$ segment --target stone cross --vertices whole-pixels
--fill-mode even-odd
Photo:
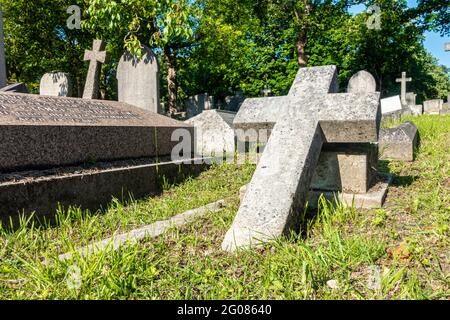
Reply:
[[[83,99],[97,99],[99,96],[99,86],[100,76],[101,64],[106,62],[107,56],[105,49],[105,42],[102,40],[94,40],[93,45],[93,51],[85,50],[84,61],[90,61],[90,63],[83,94]]]
[[[222,244],[224,250],[233,251],[237,248],[258,245],[262,242],[269,241],[282,235],[289,234],[290,230],[298,228],[306,202],[314,172],[324,143],[354,143],[377,142],[381,116],[379,104],[379,93],[351,93],[337,94],[337,74],[335,65],[300,69],[288,95],[283,97],[248,99],[241,108],[248,110],[247,116],[251,114],[253,123],[267,128],[267,122],[272,117],[276,122],[262,156],[233,223]]]
[[[271,95],[272,93],[271,88],[270,90],[269,86],[266,85],[262,91],[261,89],[261,93],[263,93],[265,97],[267,97]]]
[[[402,78],[395,79],[397,83],[401,83],[401,102],[403,106],[406,106],[407,104],[406,93],[407,89],[406,88],[407,82],[411,82],[412,80],[412,78],[406,78],[406,72],[402,72]]]
[[[0,4],[0,88],[4,88],[7,84],[6,69],[5,57],[4,38],[3,23],[2,12],[1,1]]]

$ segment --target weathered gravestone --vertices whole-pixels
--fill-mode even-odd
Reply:
[[[189,119],[201,113],[206,110],[211,110],[213,107],[213,97],[206,93],[205,94],[201,94],[191,97],[185,102],[186,112],[186,117]]]
[[[29,213],[34,211],[40,215],[52,215],[60,202],[65,207],[72,205],[95,210],[101,205],[107,205],[113,197],[121,199],[132,193],[136,198],[156,192],[162,174],[169,179],[178,175],[182,167],[192,171],[202,167],[169,160],[173,149],[180,142],[171,140],[174,130],[183,129],[193,135],[194,128],[181,122],[122,103],[111,101],[101,101],[22,94],[1,93],[0,98],[0,197],[0,214],[3,220],[22,211]]]
[[[227,111],[215,110],[207,110],[202,113],[186,121],[186,123],[195,126],[196,153],[200,155],[221,157],[225,154],[234,154],[235,150],[235,136],[233,126],[233,121],[237,113]]]
[[[5,87],[7,83],[6,69],[5,52],[4,41],[3,20],[1,2],[0,3],[0,88]]]
[[[414,161],[414,151],[418,144],[418,128],[411,122],[406,122],[395,128],[384,128],[380,130],[379,145],[380,155],[380,159],[387,160],[391,160]]]
[[[437,115],[441,113],[443,106],[443,100],[439,99],[433,99],[435,100],[430,100],[424,101],[423,105],[424,107],[424,113],[426,114]]]
[[[404,109],[403,108],[401,101],[400,96],[394,96],[392,97],[384,98],[380,100],[381,106],[381,111],[383,115],[395,114],[400,112]]]
[[[142,59],[140,59],[127,52],[121,58],[117,69],[118,89],[118,100],[152,112],[162,114],[162,109],[160,103],[159,72],[159,66],[155,54],[148,48],[144,46]]]
[[[368,72],[363,70],[364,71],[360,71],[354,75],[352,77],[349,82],[347,92],[350,93],[359,93],[376,92],[376,81],[372,75]]]
[[[353,94],[355,93],[337,94],[337,79],[335,66],[307,68],[300,69],[287,97],[252,99],[247,101],[255,108],[248,108],[256,113],[248,116],[253,117],[253,124],[260,124],[263,129],[271,128],[270,121],[277,119],[266,147],[231,228],[227,233],[222,245],[223,250],[232,251],[240,247],[247,247],[276,238],[298,227],[299,220],[305,206],[314,172],[324,143],[368,143],[377,142],[381,116],[379,108],[379,93]],[[260,107],[275,104],[280,117],[268,118],[271,112],[264,113],[267,108]],[[260,112],[254,110],[261,108]]]
[[[99,84],[100,78],[101,64],[106,62],[107,56],[105,49],[106,45],[103,40],[93,40],[93,47],[92,51],[86,50],[84,56],[84,61],[90,61],[88,72],[86,79],[83,96],[83,99],[97,99],[99,96]]]
[[[47,73],[41,78],[40,85],[40,95],[55,96],[67,97],[71,96],[72,92],[72,85],[69,73],[57,72],[53,72],[51,73]]]

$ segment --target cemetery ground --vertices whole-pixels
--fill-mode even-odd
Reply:
[[[19,229],[12,231],[5,226],[0,231],[0,299],[446,299],[450,297],[449,279],[450,263],[448,235],[450,212],[450,116],[424,116],[402,118],[414,122],[420,130],[421,145],[414,163],[380,161],[380,169],[394,174],[394,183],[390,188],[385,208],[376,210],[359,210],[323,202],[320,210],[306,212],[302,234],[283,238],[262,248],[229,254],[221,250],[221,243],[234,218],[239,206],[239,188],[249,182],[255,167],[249,164],[238,166],[231,164],[215,165],[211,170],[178,185],[165,187],[165,191],[160,197],[135,201],[125,205],[115,200],[104,213],[91,214],[74,209],[59,214],[56,226],[47,227],[24,221]],[[59,255],[119,233],[160,220],[166,219],[184,211],[202,206],[224,198],[228,206],[222,211],[209,214],[182,228],[172,228],[162,236],[123,246],[118,251],[103,251],[84,257],[76,255],[65,261],[58,261]],[[387,124],[393,126],[400,121]]]

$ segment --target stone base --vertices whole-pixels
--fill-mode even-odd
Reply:
[[[11,217],[15,222],[20,214],[30,215],[33,211],[38,218],[45,217],[51,221],[58,207],[66,208],[73,206],[94,211],[106,208],[114,197],[122,201],[128,201],[131,197],[135,199],[159,194],[165,181],[171,183],[179,181],[190,175],[196,175],[208,168],[208,164],[184,164],[180,161],[170,162],[161,160],[157,163],[154,159],[122,161],[107,163],[100,163],[87,167],[73,167],[53,169],[41,171],[18,172],[0,175],[0,213],[1,221],[7,223]]]
[[[349,207],[353,206],[358,209],[370,209],[381,208],[384,204],[387,194],[389,185],[391,184],[393,179],[391,175],[385,175],[387,176],[380,177],[377,183],[369,189],[367,193],[362,193],[358,194],[352,193],[332,192],[328,191],[312,190],[309,199],[309,208],[317,208],[319,197],[323,194],[326,200],[333,202],[338,199],[345,205]]]
[[[381,208],[385,201],[387,194],[389,185],[393,182],[393,177],[390,175],[381,175],[377,176],[377,180],[367,193],[354,193],[334,191],[311,190],[308,201],[309,208],[316,209],[318,206],[319,197],[323,194],[326,200],[335,203],[336,198],[338,199],[350,208],[353,204],[356,209],[366,209]],[[247,184],[240,189],[240,197],[241,203],[247,189]]]

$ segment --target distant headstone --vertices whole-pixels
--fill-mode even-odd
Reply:
[[[423,106],[424,104],[424,113],[427,114],[440,114],[441,111],[443,106],[443,100],[441,99],[433,99],[435,100],[430,100],[424,101]]]
[[[106,45],[103,40],[93,40],[93,47],[92,51],[86,50],[84,56],[84,61],[90,61],[88,72],[86,79],[83,96],[83,99],[98,99],[99,95],[99,84],[100,78],[101,64],[106,62],[107,56],[105,49]]]
[[[40,95],[69,97],[71,96],[72,90],[72,85],[69,73],[57,72],[53,73],[47,73],[41,78],[40,85]]]
[[[423,114],[423,105],[410,105],[409,107],[411,111],[412,115],[418,116]]]
[[[376,82],[374,77],[368,72],[363,70],[358,72],[354,75],[352,77],[349,82],[347,92],[350,93],[363,93],[376,92]]]
[[[227,111],[217,110],[207,110],[202,113],[186,121],[186,123],[195,126],[196,153],[199,155],[221,157],[225,154],[234,154],[235,150],[235,136],[233,128],[233,121],[237,113]]]
[[[160,103],[159,72],[159,65],[156,57],[151,49],[143,47],[143,57],[139,59],[128,52],[123,55],[120,60],[117,71],[118,87],[118,100],[152,112],[162,114],[162,109]]]
[[[6,66],[5,55],[4,38],[3,23],[2,12],[1,1],[0,3],[0,88],[4,87],[7,85]]]
[[[230,111],[234,111],[232,112],[238,111],[245,99],[244,93],[241,91],[237,91],[234,96],[229,96],[225,98],[225,105],[224,109]]]
[[[414,106],[418,103],[416,103],[416,99],[417,95],[413,92],[407,92],[406,95],[406,100],[407,106]]]
[[[189,119],[201,113],[206,110],[211,110],[213,107],[213,97],[206,93],[205,94],[201,94],[191,97],[185,102],[186,110],[186,115],[188,119]]]
[[[402,72],[402,77],[397,79],[396,80],[397,83],[401,83],[401,92],[400,96],[402,105],[407,106],[406,95],[407,88],[406,90],[407,82],[412,82],[412,78],[407,78],[406,76],[406,72]]]
[[[381,111],[383,115],[392,113],[397,112],[402,110],[402,104],[400,98],[400,96],[395,96],[387,98],[381,99]]]

